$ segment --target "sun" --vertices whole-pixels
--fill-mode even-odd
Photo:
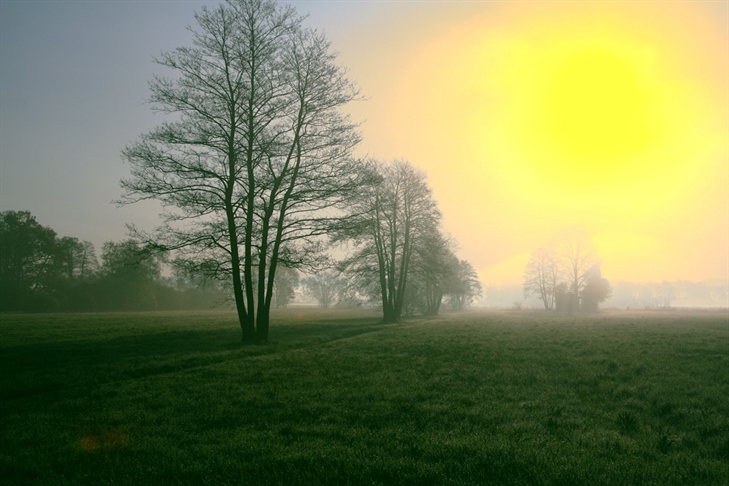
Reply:
[[[484,260],[503,263],[527,254],[564,227],[584,227],[600,245],[601,256],[615,268],[620,263],[625,278],[647,279],[646,274],[665,275],[680,262],[693,261],[695,268],[708,265],[685,255],[690,237],[700,246],[726,241],[726,168],[729,71],[727,67],[727,30],[718,29],[713,7],[699,8],[692,2],[671,2],[661,6],[648,2],[544,2],[502,2],[479,18],[445,30],[417,52],[401,70],[388,100],[385,130],[399,152],[407,154],[427,171],[453,233],[472,235],[466,244],[478,248],[490,241]]]
[[[557,62],[550,77],[546,80],[542,103],[535,108],[541,125],[542,136],[552,149],[567,160],[585,163],[594,162],[611,163],[637,152],[650,143],[651,128],[648,122],[649,94],[638,78],[636,71],[629,61],[615,53],[600,48],[579,49]]]
[[[648,154],[654,149],[661,130],[661,105],[655,89],[657,81],[650,69],[650,55],[629,46],[590,39],[576,39],[543,49],[532,58],[529,69],[534,74],[521,84],[519,96],[529,100],[515,125],[513,133],[522,140],[516,143],[525,147],[534,170],[542,178],[575,187],[592,187],[614,183],[637,171],[651,170],[652,158]]]

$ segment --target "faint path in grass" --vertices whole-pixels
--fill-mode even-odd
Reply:
[[[0,390],[0,399],[5,401],[90,387],[160,374],[175,373],[233,360],[241,360],[325,344],[334,341],[398,326],[378,324],[378,315],[369,311],[336,311],[322,312],[316,309],[290,309],[274,312],[270,343],[252,346],[242,346],[235,314],[227,312],[189,313],[160,312],[152,313],[67,314],[47,315],[4,315],[0,321],[0,372],[4,377]]]

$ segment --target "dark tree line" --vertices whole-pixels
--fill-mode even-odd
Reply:
[[[190,268],[225,282],[231,287],[244,343],[268,340],[271,305],[285,305],[287,298],[275,284],[282,267],[314,274],[327,267],[326,237],[336,231],[336,239],[361,242],[361,265],[346,264],[348,271],[367,281],[371,264],[379,268],[375,273],[385,321],[398,320],[415,296],[424,299],[427,314],[437,313],[449,278],[439,267],[447,258],[439,253],[439,214],[422,174],[404,162],[372,168],[351,157],[361,135],[341,109],[359,94],[336,59],[324,34],[306,27],[294,8],[269,0],[228,0],[223,4],[197,12],[192,44],[163,54],[155,61],[174,75],[170,78],[155,77],[150,84],[152,105],[169,118],[122,151],[132,176],[122,181],[125,204],[155,198],[166,208],[163,225],[150,235],[131,228],[133,236],[149,246],[173,253]],[[429,257],[437,258],[439,263],[425,264]],[[415,295],[416,283],[423,284]]]
[[[405,162],[383,163],[358,161],[351,155],[361,136],[341,108],[359,96],[323,34],[307,27],[293,8],[270,0],[228,0],[220,5],[202,8],[195,16],[191,45],[163,53],[156,61],[171,77],[154,77],[150,83],[152,107],[167,116],[162,123],[125,148],[121,156],[130,164],[130,176],[122,181],[122,205],[155,198],[165,207],[162,225],[150,234],[130,226],[131,240],[105,243],[98,263],[91,243],[57,237],[51,229],[40,226],[29,213],[4,214],[2,287],[3,309],[78,309],[115,310],[164,308],[183,282],[206,283],[211,289],[227,289],[235,305],[244,343],[268,340],[271,306],[285,306],[291,300],[299,269],[310,275],[332,267],[326,241],[352,244],[355,254],[340,265],[348,287],[336,295],[327,293],[323,277],[304,282],[323,304],[375,298],[382,305],[384,322],[392,322],[416,311],[435,316],[444,302],[461,309],[480,294],[480,285],[470,265],[457,259],[450,243],[440,229],[440,213],[422,172]],[[172,284],[161,277],[162,256],[169,258],[176,279]]]
[[[186,276],[184,268],[172,265],[173,277],[163,278],[161,272],[162,256],[134,240],[104,243],[99,260],[92,243],[71,237],[59,237],[55,231],[38,223],[31,213],[24,211],[5,211],[0,214],[0,311],[46,312],[51,311],[105,311],[208,308],[224,302],[226,294],[224,289]]]

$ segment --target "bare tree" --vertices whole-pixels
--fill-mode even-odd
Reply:
[[[554,308],[557,286],[560,280],[560,265],[557,256],[551,247],[541,247],[532,254],[525,270],[523,291],[525,299],[531,295],[538,295],[541,299],[545,309],[550,310]]]
[[[562,236],[561,240],[555,245],[540,248],[533,253],[525,269],[523,291],[525,298],[531,295],[539,296],[546,310],[555,308],[558,312],[570,313],[579,309],[593,311],[597,310],[598,305],[609,297],[611,291],[609,282],[600,275],[600,263],[592,246],[587,238],[581,233],[573,231]]]
[[[565,280],[567,284],[567,289],[573,295],[576,300],[575,305],[579,307],[579,301],[581,293],[586,284],[590,269],[595,265],[599,265],[599,261],[592,246],[585,236],[574,234],[566,237],[561,244],[561,259],[564,265]]]
[[[454,286],[450,287],[448,293],[448,302],[453,310],[462,310],[469,306],[473,301],[482,295],[483,290],[477,274],[471,263],[465,260],[459,260]]]
[[[406,293],[406,305],[411,308],[409,314],[417,308],[426,316],[434,316],[438,314],[445,294],[455,287],[458,269],[458,260],[451,249],[451,244],[439,231],[435,230],[424,234],[420,244],[416,245],[411,265],[410,287]]]
[[[276,308],[284,308],[295,298],[295,290],[299,283],[299,275],[296,269],[283,266],[278,269],[278,270],[274,284],[273,292],[275,305]]]
[[[174,116],[122,151],[131,168],[131,177],[121,183],[126,192],[123,204],[153,198],[165,205],[164,224],[153,234],[143,234],[132,227],[133,235],[166,250],[174,250],[211,275],[231,280],[243,341],[267,340],[274,283],[279,263],[292,268],[317,267],[323,236],[351,190],[358,186],[356,169],[350,155],[360,138],[353,125],[339,110],[358,95],[336,60],[324,35],[306,28],[294,9],[269,0],[229,0],[224,4],[196,13],[197,29],[192,29],[193,45],[162,54],[157,62],[174,73],[174,78],[155,77],[150,84],[155,110]]]
[[[399,320],[402,314],[410,271],[410,266],[415,250],[428,236],[437,232],[440,215],[423,172],[404,161],[396,161],[391,164],[371,163],[370,171],[375,177],[369,178],[378,182],[361,186],[350,206],[350,217],[337,233],[335,240],[354,242],[357,251],[343,263],[341,267],[359,279],[360,287],[377,294],[382,304],[384,322],[394,322]]]
[[[319,307],[328,308],[336,303],[341,288],[345,285],[336,273],[329,272],[325,272],[307,277],[301,281],[306,293],[318,301]]]

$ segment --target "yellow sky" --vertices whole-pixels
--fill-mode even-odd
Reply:
[[[405,158],[426,171],[444,215],[444,226],[461,243],[460,255],[473,263],[485,284],[518,283],[530,253],[551,240],[565,228],[582,228],[591,236],[603,262],[603,273],[609,280],[726,279],[729,262],[729,86],[728,11],[726,2],[581,2],[491,3],[442,9],[422,7],[393,9],[373,40],[354,39],[341,43],[342,60],[370,100],[354,109],[354,116],[365,118],[363,151],[380,158]]]

